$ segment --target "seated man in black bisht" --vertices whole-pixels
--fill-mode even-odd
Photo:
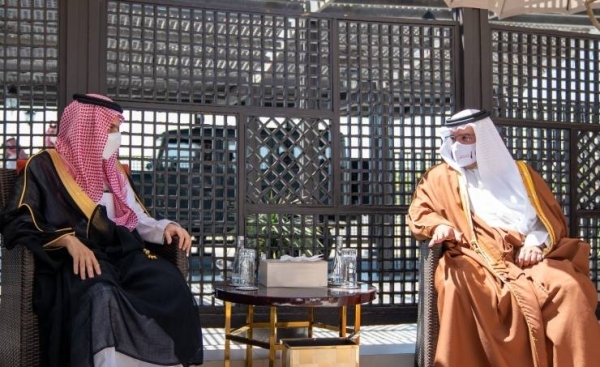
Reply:
[[[144,242],[178,246],[179,250],[189,253],[191,242],[189,232],[170,220],[157,220],[149,216],[137,198],[127,177],[117,160],[120,138],[119,127],[123,119],[121,107],[103,95],[76,95],[62,115],[55,149],[48,149],[30,158],[23,173],[17,180],[14,195],[0,217],[0,226],[7,247],[25,246],[33,252],[36,262],[34,289],[34,309],[39,317],[42,354],[46,365],[54,367],[184,365],[201,365],[203,356],[201,329],[197,306],[185,280],[177,268],[165,259],[157,258],[144,249]],[[179,238],[178,245],[171,244],[175,236]]]

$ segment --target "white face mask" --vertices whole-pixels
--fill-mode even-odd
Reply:
[[[50,142],[54,144],[56,143],[57,137],[55,136],[50,136],[49,139]]]
[[[467,145],[457,142],[456,142],[451,145],[451,149],[452,155],[459,167],[465,167],[470,165],[476,162],[476,144]]]
[[[121,134],[120,132],[116,132],[114,133],[110,133],[109,132],[108,137],[104,150],[103,155],[103,159],[108,159],[119,149],[121,142]]]

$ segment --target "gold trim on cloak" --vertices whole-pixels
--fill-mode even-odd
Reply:
[[[471,232],[471,244],[475,252],[481,255],[490,268],[490,271],[502,281],[514,297],[522,310],[526,309],[523,304],[524,298],[517,288],[519,287],[507,279],[506,274],[508,271],[507,266],[500,252],[495,248],[491,248],[484,243],[482,244],[477,240],[474,228],[467,187],[466,177],[457,171],[461,201],[463,204],[463,210],[469,224]],[[531,349],[534,363],[534,367],[545,367],[547,364],[545,360],[540,357],[538,350],[543,348],[537,345],[546,342],[539,339],[534,331],[536,329],[527,313],[523,312],[526,324],[528,328],[528,333],[531,343]],[[526,178],[529,177],[529,182],[524,183],[526,189],[532,201],[536,200],[534,206],[539,217],[541,214],[541,207],[534,192],[531,178],[527,172]],[[516,165],[521,171],[521,166],[525,167],[523,162]],[[547,218],[540,218],[546,227]],[[554,232],[550,232],[552,237]]]
[[[48,151],[58,173],[58,174],[66,189],[77,205],[82,211],[89,221],[92,217],[94,211],[97,205],[85,192],[77,183],[67,168],[63,159],[56,150],[52,149]]]
[[[468,193],[466,177],[457,171],[459,192],[464,211],[471,234],[471,238],[470,242],[473,247],[473,250],[481,255],[492,269],[496,271],[496,275],[505,283],[506,266],[501,252],[497,249],[478,242],[474,228],[472,212]]]
[[[544,250],[545,255],[551,250],[553,246],[557,241],[556,234],[550,222],[543,212],[539,199],[535,190],[535,187],[531,176],[526,163],[522,161],[517,161],[517,166],[521,175],[523,181],[529,198],[531,202],[535,209],[537,215],[540,220],[549,234],[551,240],[549,246],[548,244]]]
[[[63,159],[55,149],[45,150],[50,156],[61,181],[63,182],[66,190],[86,217],[88,222],[87,229],[88,236],[91,223],[91,219],[98,206],[85,192],[77,183],[67,168]],[[43,232],[36,222],[33,211],[29,205],[23,203],[26,187],[27,178],[26,180],[27,165],[24,170],[24,184],[23,191],[20,198],[19,206],[26,206],[30,212],[34,224],[39,231]],[[43,247],[50,247],[61,238],[67,235],[74,235],[75,231],[72,231],[48,243],[43,245]],[[143,249],[144,253],[148,258],[154,260],[158,257],[147,249]],[[117,167],[124,175],[127,180],[129,176],[121,163],[117,161]],[[136,193],[135,196],[136,200],[147,214],[148,212]],[[72,230],[70,227],[57,231]]]
[[[26,207],[29,212],[32,219],[34,225],[39,232],[44,232],[39,226],[35,217],[34,212],[30,205],[24,202],[25,194],[27,190],[27,170],[30,160],[28,160],[23,170],[24,179],[23,180],[23,187],[19,201],[18,207],[22,207],[20,206]],[[55,232],[70,231],[65,233],[59,237],[47,243],[41,246],[50,250],[60,249],[58,247],[52,246],[62,238],[69,235],[74,235],[75,233],[71,227],[67,227],[62,229],[59,229]],[[58,166],[59,164],[63,170],[64,166],[62,163],[62,159],[54,149],[48,149],[46,152],[49,154],[56,168],[60,175],[60,171]],[[57,165],[57,160],[61,161]],[[71,177],[69,173],[65,173],[70,177]],[[60,176],[63,181],[65,180]],[[88,217],[88,223],[90,218]],[[92,200],[88,198],[90,201]]]

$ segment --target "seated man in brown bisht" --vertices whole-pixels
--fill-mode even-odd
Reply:
[[[435,273],[435,286],[438,293],[439,335],[434,366],[557,367],[591,367],[600,365],[600,325],[595,315],[598,299],[597,291],[589,277],[590,245],[580,239],[569,238],[565,219],[560,206],[545,181],[529,166],[512,158],[487,112],[475,110],[465,110],[453,116],[440,131],[443,143],[439,151],[444,162],[430,169],[423,177],[414,194],[408,214],[409,227],[417,240],[430,240],[429,246],[443,246],[445,250]]]
[[[119,127],[123,119],[121,107],[103,95],[76,95],[64,111],[55,149],[47,149],[30,158],[23,173],[17,179],[14,195],[0,217],[0,226],[7,247],[25,246],[34,253],[36,264],[34,287],[34,309],[39,317],[41,346],[45,364],[54,367],[184,365],[201,364],[203,354],[201,329],[197,305],[183,276],[172,263],[149,253],[144,247],[145,242],[177,246],[181,251],[190,252],[191,241],[189,233],[177,224],[168,220],[157,220],[149,216],[137,198],[127,177],[117,160],[120,138]],[[175,236],[180,240],[176,245],[172,243]]]

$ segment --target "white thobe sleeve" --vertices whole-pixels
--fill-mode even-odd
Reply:
[[[134,211],[138,218],[138,222],[136,229],[144,241],[157,244],[163,244],[164,240],[164,232],[167,225],[171,223],[176,223],[167,219],[158,220],[148,215],[137,201],[133,190],[129,184],[127,184],[127,205]]]
[[[549,244],[549,234],[548,232],[538,219],[537,219],[535,224],[533,230],[526,235],[523,246],[543,246]]]

